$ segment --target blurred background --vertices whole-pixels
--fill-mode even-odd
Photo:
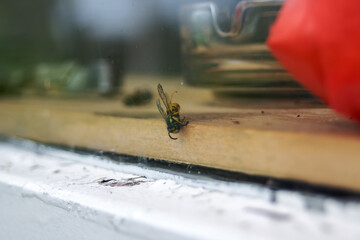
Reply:
[[[95,87],[100,91],[110,94],[119,86],[124,75],[129,73],[160,74],[180,74],[180,45],[177,14],[180,4],[173,1],[154,0],[156,1],[132,0],[119,1],[115,0],[98,1],[94,0],[37,0],[30,2],[25,2],[6,0],[1,0],[0,19],[0,93],[18,93],[26,89],[40,92],[54,88],[65,91],[84,91]],[[104,79],[103,83],[98,82],[100,77]]]
[[[303,96],[307,94],[282,68],[272,57],[265,44],[269,29],[283,1],[247,1],[231,0],[210,2],[185,0],[177,1],[155,0],[151,1],[139,0],[108,0],[104,1],[90,0],[36,0],[29,2],[1,0],[0,21],[0,94],[34,94],[95,93],[105,96],[112,96],[120,92],[123,80],[127,75],[180,76],[189,85],[215,88],[222,91],[224,87],[245,89],[247,94],[254,92],[264,94],[270,91],[272,97],[285,96]]]

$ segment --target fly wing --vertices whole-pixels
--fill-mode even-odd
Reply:
[[[168,99],[165,93],[164,92],[163,88],[162,88],[161,84],[158,84],[158,91],[159,95],[163,102],[166,108],[167,112],[170,112],[170,109]]]
[[[164,111],[162,107],[161,106],[160,100],[158,99],[157,98],[156,104],[159,111],[164,119],[166,120],[167,116]]]

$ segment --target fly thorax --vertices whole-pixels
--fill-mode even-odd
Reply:
[[[178,114],[179,114],[180,110],[180,105],[177,103],[172,103],[170,106],[170,110],[173,115]]]

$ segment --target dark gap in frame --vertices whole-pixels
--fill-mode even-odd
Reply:
[[[114,162],[132,164],[145,169],[161,171],[166,173],[175,174],[182,174],[183,176],[192,178],[201,177],[228,182],[247,183],[256,184],[267,188],[271,190],[275,193],[279,190],[284,190],[300,192],[305,195],[313,196],[314,195],[326,197],[331,197],[343,201],[360,201],[360,192],[353,191],[336,187],[332,187],[288,179],[282,179],[266,176],[254,175],[226,170],[217,169],[203,166],[181,163],[177,163],[164,160],[155,159],[151,158],[134,156],[84,148],[82,147],[71,147],[57,144],[47,143],[26,139],[4,137],[0,135],[0,142],[7,142],[21,147],[23,141],[32,141],[37,146],[33,150],[39,153],[43,152],[39,148],[43,146],[75,153],[83,155],[88,155],[102,157],[106,158]]]

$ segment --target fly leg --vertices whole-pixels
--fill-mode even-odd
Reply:
[[[187,126],[189,122],[190,121],[185,121],[186,118],[185,117],[179,120],[178,118],[173,118],[173,120],[181,125],[181,127]]]
[[[171,95],[169,104],[170,103],[171,105],[173,97],[176,92],[177,94],[177,91],[174,91]]]
[[[177,140],[177,138],[173,138],[170,134],[170,132],[168,132],[168,136],[173,140]]]
[[[189,122],[188,120],[185,119],[187,118],[183,117],[183,120],[182,118],[180,123],[182,127],[187,126]]]

